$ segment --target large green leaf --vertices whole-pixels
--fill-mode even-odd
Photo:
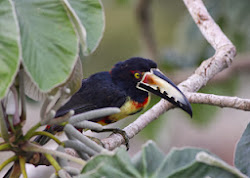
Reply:
[[[229,165],[214,155],[209,153],[202,149],[192,148],[174,149],[166,156],[157,147],[152,141],[149,141],[137,155],[131,160],[128,155],[124,150],[118,150],[115,154],[111,155],[106,154],[97,156],[88,162],[86,166],[83,169],[81,177],[91,177],[105,177],[109,178],[116,177],[140,177],[163,178],[167,177],[180,178],[193,177],[191,178],[210,177],[224,177],[231,178],[242,177],[246,177],[245,175],[241,174],[239,170]]]
[[[234,163],[235,161],[235,166],[242,172],[250,177],[250,143],[250,123],[249,123],[236,147],[235,158]]]
[[[153,174],[159,167],[162,163],[164,159],[165,155],[155,144],[154,142],[149,141],[144,148],[133,157],[132,161],[135,166],[140,173],[145,177],[149,177],[148,176]]]
[[[140,175],[134,167],[130,160],[130,159],[127,153],[124,149],[118,149],[116,153],[112,154],[105,154],[96,156],[95,158],[89,161],[87,165],[83,168],[82,172],[83,174],[79,177],[83,178],[102,177],[119,177],[123,178],[128,177],[134,177],[132,178],[140,177]]]
[[[105,24],[104,11],[101,2],[98,0],[68,0],[68,1],[72,7],[79,18],[84,27],[85,27],[87,35],[87,51],[85,51],[85,54],[88,54],[94,51],[98,45],[103,35]]]
[[[148,142],[143,148],[141,152],[134,159],[133,157],[133,162],[140,171],[143,177],[161,178],[164,177],[188,177],[197,178],[209,176],[212,177],[239,177],[235,175],[234,176],[235,168],[231,167],[221,160],[213,155],[202,149],[194,148],[173,149],[166,157],[157,147],[153,142]],[[235,174],[239,173],[237,172],[237,170]]]
[[[77,58],[78,48],[78,39],[70,19],[64,6],[60,0],[15,0],[15,6],[19,24],[21,35],[22,55],[24,67],[31,77],[41,90],[46,92],[49,91],[67,79],[71,73]]]
[[[0,99],[5,96],[5,95],[13,81],[19,66],[19,55],[18,38],[19,40],[18,28],[16,22],[16,18],[14,13],[12,4],[10,4],[10,1],[6,0],[0,0]]]
[[[162,172],[163,171],[160,171],[162,176],[163,174],[167,170],[171,171],[171,174],[167,174],[169,178],[176,178],[176,177],[180,178],[193,177],[191,178],[210,177],[216,177],[237,178],[244,177],[246,178],[246,176],[242,174],[235,168],[229,165],[217,157],[207,152],[200,149],[191,148],[187,148],[187,149],[178,150],[174,150],[167,158],[167,160],[165,166],[166,170]],[[166,166],[171,164],[170,168]]]

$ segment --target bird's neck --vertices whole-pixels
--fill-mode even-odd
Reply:
[[[141,90],[137,88],[136,87],[136,82],[134,81],[130,81],[125,78],[124,77],[126,76],[112,75],[111,75],[113,83],[121,89],[121,90],[126,92],[127,96],[131,98],[133,100],[140,103],[144,102],[147,97],[149,96],[148,92]]]
[[[144,102],[146,98],[148,98],[149,95],[148,92],[140,90],[141,89],[134,88],[130,88],[132,89],[128,89],[128,96],[133,100],[139,103],[143,103]]]

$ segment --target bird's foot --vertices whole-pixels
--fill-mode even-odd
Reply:
[[[129,138],[126,132],[123,130],[119,128],[106,128],[100,131],[94,131],[97,132],[110,132],[117,133],[121,135],[122,135],[123,139],[124,137],[125,143],[124,143],[126,146],[127,150],[129,150]]]

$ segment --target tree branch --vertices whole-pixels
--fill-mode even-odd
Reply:
[[[234,76],[238,74],[245,73],[249,73],[250,71],[250,54],[240,54],[235,58],[234,62],[230,67],[225,70],[224,70],[217,75],[212,78],[209,82],[210,83],[218,83],[225,80],[230,79]],[[185,70],[182,70],[184,69],[174,71],[169,73],[168,71],[168,77],[175,83],[180,83],[187,78],[185,77],[188,76],[192,74],[194,70],[193,68],[189,68]]]
[[[233,108],[246,111],[250,111],[250,99],[244,99],[236,97],[222,96],[215,95],[213,94],[195,93],[186,93],[186,95],[190,103],[207,104],[222,107],[226,107]]]
[[[199,28],[203,35],[215,50],[215,54],[210,58],[204,61],[189,78],[178,85],[178,86],[184,93],[189,92],[196,92],[202,87],[207,84],[208,81],[224,69],[230,66],[236,54],[236,50],[235,47],[229,39],[225,35],[209,14],[202,1],[200,0],[183,0],[195,22]],[[125,128],[124,129],[129,137],[129,139],[133,137],[151,122],[156,119],[162,114],[168,110],[173,106],[165,100],[161,100],[149,110],[143,114],[136,120]],[[102,141],[106,148],[111,150],[118,146],[122,144],[123,140],[122,136],[118,134],[112,134],[111,136],[102,140]]]

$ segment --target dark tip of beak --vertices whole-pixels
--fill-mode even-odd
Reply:
[[[189,102],[187,100],[185,104],[181,103],[180,103],[178,100],[176,105],[188,113],[192,119],[193,112],[192,114],[192,108]]]

